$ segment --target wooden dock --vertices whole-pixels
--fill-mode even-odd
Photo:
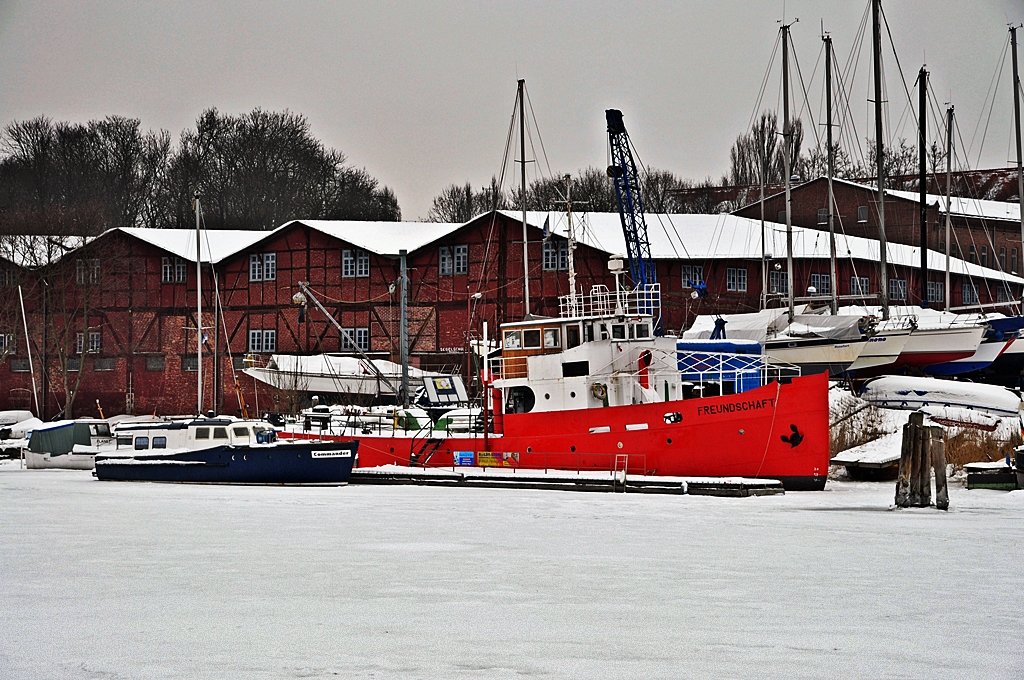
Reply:
[[[720,478],[700,477],[650,476],[608,472],[584,472],[557,470],[533,470],[479,467],[417,468],[398,466],[385,466],[376,468],[358,468],[352,471],[351,484],[402,484],[475,488],[537,489],[590,492],[605,492],[742,497],[784,494],[783,484],[778,480],[735,477]]]

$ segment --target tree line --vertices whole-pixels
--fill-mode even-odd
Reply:
[[[349,165],[343,152],[327,147],[314,136],[304,115],[255,109],[243,115],[226,115],[211,107],[174,142],[167,131],[143,131],[140,120],[115,116],[83,123],[56,122],[44,116],[9,124],[0,131],[0,234],[91,235],[113,227],[188,228],[194,224],[193,195],[200,192],[207,228],[267,230],[294,218],[396,221],[402,216],[396,194],[363,169]],[[788,145],[784,144],[776,113],[767,110],[729,148],[729,171],[719,179],[689,180],[662,169],[648,169],[641,178],[644,207],[648,212],[707,213],[720,211],[723,186],[781,185],[785,178],[785,157],[788,153],[791,172],[806,180],[825,173],[828,153],[820,145],[805,151],[802,121],[794,121]],[[576,210],[610,212],[617,210],[613,187],[603,169],[589,167],[568,175],[532,181],[525,189],[525,206],[531,210],[563,210],[570,195]],[[459,223],[492,209],[521,209],[524,203],[520,188],[503,188],[494,177],[487,186],[476,188],[470,183],[446,185],[432,201],[426,220]],[[884,152],[886,176],[893,177],[916,172],[917,149],[902,138]],[[835,146],[835,176],[850,179],[875,176],[874,146],[861,163]],[[931,169],[939,168],[945,157],[933,144],[928,157]]]
[[[293,218],[397,221],[402,217],[395,193],[364,170],[347,164],[343,153],[327,147],[312,134],[307,118],[295,113],[255,110],[243,115],[226,115],[213,108],[203,112],[193,129],[185,130],[175,144],[167,131],[144,131],[138,119],[115,116],[83,123],[56,122],[45,116],[7,124],[0,133],[0,233],[93,235],[111,227],[188,227],[194,225],[193,196],[199,191],[207,228],[272,229]]]

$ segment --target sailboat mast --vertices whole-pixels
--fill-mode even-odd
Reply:
[[[928,72],[923,65],[919,73],[919,200],[920,216],[919,220],[921,257],[920,272],[920,297],[923,308],[928,306],[927,290],[928,274],[927,256],[928,252],[927,224],[926,157],[927,151],[926,144],[927,96]]]
[[[1022,170],[1022,151],[1020,105],[1020,95],[1021,87],[1018,69],[1016,30],[1018,26],[1010,26],[1013,67],[1013,87],[1014,121],[1017,166],[1018,174],[1018,195],[1021,208],[1021,226],[1022,248],[1024,248],[1024,170]],[[1024,250],[1022,250],[1022,257],[1024,257]]]
[[[409,386],[409,351],[407,315],[408,295],[408,286],[407,251],[403,249],[399,251],[400,263],[400,329],[399,333],[400,341],[400,362],[402,367],[401,380],[401,399],[403,408],[408,408],[410,403]]]
[[[577,316],[576,275],[574,264],[574,250],[576,245],[572,217],[572,209],[571,188],[572,186],[571,175],[566,174],[564,178],[566,182],[567,235],[568,236],[567,251],[567,257],[570,309],[573,316]]]
[[[525,79],[518,79],[518,90],[520,137],[521,188],[523,247],[524,287],[524,317],[530,317],[529,269],[528,252],[527,211],[525,141],[524,91]]]
[[[826,34],[823,38],[826,50],[825,72],[826,80],[826,134],[827,156],[827,179],[828,197],[827,202],[829,233],[831,291],[830,310],[833,315],[838,314],[838,286],[837,257],[834,224],[834,189],[833,185],[834,169],[834,150],[832,134],[832,102],[831,98],[832,90],[831,78],[832,64],[832,38]]]
[[[874,109],[876,142],[875,157],[877,169],[877,193],[879,225],[880,275],[880,295],[882,319],[888,321],[889,313],[887,259],[887,248],[885,228],[885,180],[882,114],[881,47],[880,22],[880,0],[872,0],[873,41],[874,89]]]
[[[951,201],[951,173],[953,142],[953,124],[954,108],[951,104],[947,110],[946,183],[945,253],[945,274],[944,297],[944,310],[948,311],[950,307],[950,255],[951,221],[950,213]]]
[[[201,235],[200,226],[201,210],[198,190],[194,195],[196,227],[196,296],[197,312],[196,321],[197,343],[197,415],[202,415],[203,411],[202,346],[202,307],[201,284]]]
[[[783,33],[783,109],[784,113],[783,134],[783,156],[785,180],[785,201],[786,223],[787,253],[788,318],[791,323],[795,315],[794,303],[794,275],[792,249],[793,243],[791,209],[791,176],[790,159],[792,134],[789,117],[789,72],[788,59],[789,25],[784,25],[781,29]]]

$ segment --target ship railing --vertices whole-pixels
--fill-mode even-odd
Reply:
[[[620,289],[614,292],[602,284],[592,286],[589,293],[576,293],[559,296],[559,314],[560,318],[603,317],[617,315],[634,316],[643,315],[660,316],[661,304],[661,289],[659,283],[641,285],[631,290]]]
[[[800,368],[796,365],[775,361],[763,354],[742,354],[685,350],[677,350],[676,357],[680,378],[683,382],[694,383],[702,387],[708,383],[733,383],[737,392],[773,382],[787,382],[801,373]]]

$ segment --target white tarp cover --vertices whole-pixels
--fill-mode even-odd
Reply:
[[[388,377],[400,377],[402,373],[402,365],[383,359],[375,359],[369,360],[354,356],[341,356],[325,354],[305,356],[301,355],[273,354],[266,368],[286,374],[350,377],[374,376],[375,372],[368,363],[372,362],[379,372]],[[431,375],[440,375],[409,366],[409,377],[419,379]]]
[[[727,338],[753,340],[763,344],[771,331],[772,335],[781,331],[786,325],[786,309],[772,309],[748,313],[717,315],[701,315],[697,316],[690,328],[682,333],[683,339],[709,339],[714,330],[716,321],[720,318],[726,321],[725,333]]]

